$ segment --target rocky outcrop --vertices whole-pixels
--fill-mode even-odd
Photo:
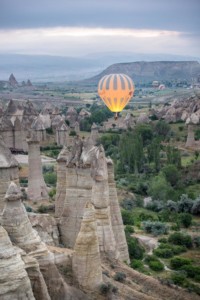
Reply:
[[[28,216],[31,223],[33,229],[35,229],[38,233],[42,241],[45,242],[46,245],[51,245],[58,246],[59,244],[59,234],[57,224],[54,217],[48,214],[43,214],[29,213]]]
[[[91,127],[91,133],[90,137],[92,140],[94,145],[96,144],[100,137],[99,134],[99,126],[96,125],[98,124],[93,123]]]
[[[90,168],[79,168],[75,166],[71,166],[67,165],[66,172],[66,190],[65,197],[62,214],[60,218],[60,222],[59,227],[61,236],[61,240],[65,246],[69,248],[73,248],[78,234],[80,230],[81,223],[84,209],[86,203],[90,198],[91,200],[92,179],[90,175]],[[62,207],[62,203],[59,209],[58,210]]]
[[[69,127],[63,122],[62,122],[57,126],[56,131],[56,141],[57,145],[62,145],[60,146],[68,145],[69,133]]]
[[[33,295],[31,285],[29,278],[25,269],[25,265],[22,259],[20,254],[22,251],[18,248],[13,246],[9,238],[7,233],[4,228],[0,225],[0,300],[14,300],[12,299],[20,300],[34,300],[35,298]]]
[[[5,204],[4,197],[9,186],[11,181],[13,181],[17,184],[19,184],[18,169],[18,163],[14,157],[11,153],[9,149],[8,149],[3,141],[2,137],[0,135],[0,216],[2,212]]]
[[[95,158],[92,162],[92,166],[91,175],[93,179],[92,190],[92,196],[91,201],[94,206],[97,223],[97,230],[99,242],[100,251],[101,253],[111,257],[118,258],[119,254],[117,250],[116,243],[114,236],[111,222],[110,205],[109,193],[108,176],[107,164],[103,147],[99,146],[97,149]]]
[[[34,130],[37,137],[37,140],[42,141],[46,140],[46,132],[42,117],[39,115],[33,122],[31,126],[31,129]]]
[[[97,227],[95,215],[95,211],[91,203],[88,202],[85,207],[82,221],[80,230],[78,235],[76,241],[74,248],[75,252],[73,256],[73,269],[74,275],[80,287],[84,290],[95,290],[99,285],[102,281],[102,275],[100,254],[99,247],[97,232]]]
[[[55,207],[55,216],[57,217],[61,217],[63,212],[65,199],[66,195],[66,164],[69,153],[69,151],[66,146],[61,151],[57,159],[57,183],[56,188]]]
[[[9,81],[10,86],[13,87],[17,87],[18,85],[18,83],[14,75],[12,74],[11,74],[8,81]]]
[[[27,139],[29,149],[28,154],[28,163],[29,167],[28,180],[28,188],[27,192],[29,199],[37,201],[43,199],[47,199],[49,198],[46,185],[44,181],[44,178],[42,172],[42,165],[40,153],[40,147],[39,140],[37,135],[38,134],[33,131],[32,131]]]
[[[25,251],[31,258],[36,259],[39,264],[39,268],[45,281],[47,288],[48,293],[46,296],[46,300],[50,295],[50,299],[54,300],[61,299],[66,299],[67,292],[68,286],[67,286],[54,263],[54,255],[48,249],[45,244],[41,240],[38,234],[32,227],[23,204],[21,202],[21,195],[20,191],[14,183],[11,183],[5,197],[7,201],[3,214],[2,219],[2,224],[8,233],[11,240],[16,245]],[[39,272],[36,277],[38,278]],[[35,271],[37,270],[35,266]],[[38,298],[38,300],[42,298]]]
[[[69,107],[66,114],[66,120],[68,120],[70,124],[70,128],[71,126],[75,126],[74,125],[77,120],[78,116],[77,111],[73,108],[75,107]]]
[[[114,177],[114,168],[113,163],[111,159],[107,159],[108,175],[109,193],[110,205],[110,209],[111,221],[114,235],[118,251],[119,251],[119,260],[129,262],[129,256],[127,244],[125,235],[123,222],[120,209],[117,193],[116,185]]]

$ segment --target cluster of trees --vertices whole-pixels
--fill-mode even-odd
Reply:
[[[80,130],[85,131],[90,131],[93,123],[101,124],[109,118],[112,117],[113,113],[105,106],[100,106],[96,104],[94,104],[90,106],[90,108],[91,116],[86,118],[80,122]]]

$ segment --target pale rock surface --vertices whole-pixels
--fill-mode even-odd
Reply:
[[[62,214],[65,200],[66,194],[66,171],[67,173],[66,166],[67,158],[69,154],[69,151],[67,147],[65,145],[59,154],[57,160],[57,181],[56,188],[55,207],[55,215],[56,217],[60,217]]]
[[[103,147],[100,145],[97,149],[96,156],[92,163],[91,175],[93,179],[92,190],[92,196],[91,201],[94,206],[97,224],[97,231],[99,242],[100,251],[102,255],[106,254],[108,256],[115,258],[119,258],[119,253],[117,250],[116,242],[115,240],[111,222],[110,205],[109,193],[108,176],[107,164]]]
[[[27,192],[28,196],[31,200],[37,201],[43,199],[47,199],[49,198],[47,189],[42,172],[42,165],[40,153],[40,147],[39,140],[37,135],[38,134],[33,131],[32,131],[27,139],[29,149],[28,156],[29,173],[28,174],[28,188]]]
[[[45,281],[49,295],[51,300],[63,299],[67,299],[67,292],[68,286],[67,286],[54,263],[54,255],[50,252],[45,244],[41,240],[38,234],[32,227],[30,222],[26,211],[21,201],[21,194],[19,188],[13,183],[11,183],[5,197],[7,201],[5,208],[3,212],[2,221],[3,226],[7,231],[10,237],[11,241],[26,252],[30,256],[38,261],[40,269]]]
[[[96,123],[93,123],[91,127],[91,131],[90,140],[91,138],[94,144],[94,146],[100,137],[99,132],[99,125],[98,127]]]
[[[28,213],[28,216],[32,226],[38,233],[42,241],[45,242],[46,245],[51,245],[58,246],[59,244],[59,234],[57,224],[53,216],[52,216],[48,214],[44,214]]]
[[[31,129],[34,130],[37,136],[37,139],[40,141],[42,141],[46,140],[46,132],[45,125],[44,125],[42,117],[39,115],[33,122],[31,126]]]
[[[69,127],[63,122],[59,122],[61,123],[57,126],[56,131],[56,141],[57,145],[63,145],[61,146],[68,145],[69,133]]]
[[[125,235],[123,222],[120,209],[117,193],[116,184],[114,178],[114,168],[113,163],[111,159],[107,159],[108,174],[109,194],[110,203],[110,207],[111,221],[114,235],[118,251],[119,251],[119,260],[128,262],[130,261],[129,256],[127,244]]]
[[[73,269],[74,275],[80,287],[84,290],[95,290],[99,285],[102,281],[102,275],[100,254],[98,241],[96,220],[95,216],[95,212],[92,204],[88,202],[85,207],[83,217],[79,234],[78,234],[74,248],[75,252],[73,256]]]
[[[0,300],[33,300],[35,299],[33,295],[30,280],[25,269],[25,265],[21,257],[19,248],[13,246],[11,242],[5,229],[0,225]]]
[[[18,168],[18,163],[5,144],[1,136],[0,137],[0,216],[2,212],[4,207],[5,202],[4,201],[4,197],[9,186],[11,181],[13,181],[17,184],[19,185]]]
[[[141,113],[137,119],[136,122],[138,124],[148,123],[147,124],[151,121],[150,120],[147,114],[145,113]]]

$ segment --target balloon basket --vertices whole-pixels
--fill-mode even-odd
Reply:
[[[118,113],[116,111],[114,118],[116,121],[118,118]]]

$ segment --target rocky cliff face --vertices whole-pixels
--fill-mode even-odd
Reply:
[[[91,203],[87,202],[85,207],[82,221],[80,230],[77,237],[74,248],[75,252],[73,256],[73,268],[74,274],[80,286],[85,290],[95,290],[99,285],[102,281],[102,277],[101,262],[100,256],[99,245],[97,233],[97,227],[95,215],[95,211]]]
[[[0,300],[11,300],[15,299],[28,300],[34,300],[35,298],[33,295],[30,280],[25,269],[25,265],[22,259],[20,254],[22,251],[18,248],[13,246],[11,242],[5,229],[0,225]]]
[[[19,184],[18,169],[18,163],[13,156],[10,151],[6,146],[1,136],[0,137],[0,216],[2,212],[5,204],[4,199],[6,192],[11,181],[13,181],[17,184]]]
[[[84,142],[77,138],[75,138],[73,146],[65,148],[59,155],[58,170],[58,176],[57,189],[60,193],[57,192],[56,199],[56,216],[60,216],[59,223],[59,227],[62,241],[66,247],[73,248],[77,237],[80,230],[85,206],[89,200],[94,206],[97,225],[97,231],[100,253],[103,255],[107,255],[115,258],[120,257],[120,259],[129,261],[127,245],[124,233],[123,224],[120,211],[114,179],[113,170],[111,166],[108,173],[107,160],[102,146],[94,146],[94,140],[91,138]],[[109,160],[109,165],[113,163]],[[63,183],[66,178],[66,184]]]

